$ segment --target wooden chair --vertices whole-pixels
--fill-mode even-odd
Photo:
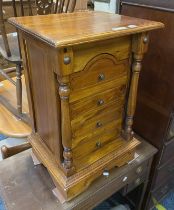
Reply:
[[[32,130],[30,126],[26,123],[20,119],[14,116],[6,107],[1,104],[0,105],[0,133],[5,135],[9,137],[18,138],[25,138],[29,136],[31,134]],[[0,82],[0,96],[4,96],[4,95],[10,98],[9,103],[10,104],[15,104],[16,102],[16,98],[14,94],[15,89],[14,85],[10,83],[6,80]],[[8,147],[4,145],[1,147],[1,151],[3,159],[7,158],[15,154],[25,150],[31,147],[29,143],[25,142],[24,144],[18,146],[12,147]],[[28,103],[26,95],[25,82],[25,81],[22,75],[22,79],[23,93],[22,91],[23,97],[23,101],[22,106],[23,104],[23,110],[28,113]]]
[[[0,69],[0,74],[11,83],[16,87],[16,93],[17,103],[15,107],[14,107],[9,104],[7,99],[1,96],[0,99],[0,103],[4,105],[10,111],[16,116],[25,121],[28,121],[28,118],[24,112],[23,114],[22,105],[22,83],[21,79],[22,71],[23,70],[19,44],[18,39],[17,33],[11,33],[7,34],[5,26],[6,20],[3,13],[3,0],[0,0],[0,29],[1,33],[0,38],[0,52],[2,55],[8,62],[13,63],[16,67],[12,70],[16,72],[16,76],[15,80],[11,79],[8,74],[8,70]],[[16,16],[40,15],[44,15],[54,13],[73,12],[76,4],[76,0],[56,0],[56,3],[52,0],[22,0],[18,1],[16,0],[12,0],[13,14],[12,16]]]
[[[15,137],[19,138],[26,137],[31,134],[31,127],[24,122],[29,123],[29,119],[25,113],[28,113],[28,106],[24,79],[22,76],[22,70],[23,70],[19,44],[18,39],[17,33],[6,33],[5,23],[6,21],[3,14],[3,2],[4,1],[0,0],[0,29],[1,33],[0,38],[0,52],[5,59],[9,62],[15,64],[16,68],[4,69],[0,69],[0,73],[6,80],[0,83],[0,133],[4,134],[8,136]],[[75,8],[76,4],[76,0],[56,0],[56,2],[52,0],[19,0],[21,1],[12,0],[12,4],[14,16],[37,15],[44,15],[54,13],[62,13],[73,12]],[[28,142],[21,145],[9,148],[5,145],[1,147],[1,150],[3,158],[9,157],[17,153],[30,148],[30,144]],[[16,78],[12,78],[7,74],[16,71]],[[18,106],[15,108],[15,104]]]

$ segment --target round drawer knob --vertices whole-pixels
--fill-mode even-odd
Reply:
[[[71,63],[71,58],[69,56],[65,56],[64,59],[64,64],[67,65]]]
[[[96,125],[97,129],[98,128],[102,127],[103,124],[101,122],[97,122]]]
[[[96,146],[97,148],[101,148],[101,142],[99,140],[97,143],[96,141]]]
[[[99,74],[98,79],[100,81],[106,80],[105,79],[105,75],[103,74]]]
[[[128,178],[127,176],[125,177],[124,177],[122,181],[125,182],[129,179]]]
[[[100,106],[104,104],[104,100],[100,99],[100,101],[99,99],[97,104]]]
[[[149,39],[146,35],[143,40],[144,44],[147,44],[149,41]]]
[[[103,176],[108,177],[109,177],[110,174],[108,170],[104,170],[103,172]]]
[[[140,167],[137,168],[136,173],[138,174],[142,173],[143,169],[141,165]]]
[[[141,183],[141,179],[139,178],[137,178],[135,182],[136,185],[139,185]]]

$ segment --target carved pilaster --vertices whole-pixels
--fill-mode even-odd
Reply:
[[[72,141],[71,126],[70,122],[69,103],[70,88],[69,87],[69,81],[68,77],[65,77],[60,80],[59,81],[60,84],[59,89],[59,93],[61,101],[61,123],[62,139],[62,143],[64,151],[63,152],[63,158],[64,158],[63,162],[63,166],[67,175],[70,175],[74,169],[73,167],[72,150],[71,151]]]
[[[146,34],[138,34],[133,37],[132,46],[133,55],[132,72],[130,86],[128,100],[127,106],[125,123],[124,127],[123,136],[126,140],[131,140],[133,137],[133,132],[132,127],[133,123],[133,119],[136,107],[137,95],[138,84],[140,72],[142,67],[142,64],[143,54],[146,52],[148,44],[148,35]]]

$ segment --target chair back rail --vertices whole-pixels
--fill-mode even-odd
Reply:
[[[76,2],[76,0],[57,0],[55,1],[51,0],[12,0],[12,2],[14,14],[15,17],[20,16],[24,16],[28,15],[31,16],[35,14],[42,15],[54,13],[62,13],[73,12],[75,8]],[[20,13],[20,15],[16,5],[19,5],[20,2]],[[27,8],[27,15],[25,11]],[[19,3],[17,3],[18,1]]]
[[[12,34],[8,34],[6,33],[5,24],[6,18],[3,13],[5,13],[2,6],[6,5],[7,1],[0,0],[0,30],[1,34],[0,39],[0,51],[6,60],[15,64],[16,64],[16,81],[12,80],[8,75],[2,68],[0,71],[0,75],[1,75],[7,80],[11,83],[17,87],[15,87],[16,91],[16,103],[17,109],[14,109],[14,107],[10,105],[6,99],[0,100],[0,105],[2,104],[4,106],[12,113],[19,118],[28,123],[30,121],[27,116],[27,115],[22,112],[22,76],[21,78],[22,72],[22,62],[21,58],[20,49],[18,38],[16,35]],[[44,15],[53,13],[62,13],[73,12],[75,8],[76,2],[76,0],[11,0],[11,2],[9,2],[13,12],[13,16],[17,17],[21,16]],[[15,51],[14,49],[19,49],[19,51],[17,50]],[[13,46],[17,43],[15,47]],[[17,55],[14,54],[16,53]]]
[[[43,15],[49,14],[62,13],[73,12],[75,8],[76,4],[76,0],[55,0],[57,1],[49,0],[12,0],[13,15],[16,17],[20,16],[24,16]],[[5,26],[5,21],[6,21],[3,14],[3,0],[0,0],[0,30],[3,40],[3,41],[7,56],[10,57],[11,55],[10,49],[9,45],[6,31]]]
[[[5,27],[3,15],[3,4],[2,0],[0,0],[0,31],[3,39],[4,45],[6,52],[7,56],[10,57],[11,55],[10,48],[9,46],[6,32]]]

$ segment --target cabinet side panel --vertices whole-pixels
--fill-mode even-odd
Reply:
[[[50,49],[43,46],[34,42],[27,41],[28,61],[30,68],[29,73],[30,71],[30,76],[32,87],[31,93],[33,98],[33,107],[35,115],[35,130],[40,136],[44,143],[55,156],[58,161],[61,157],[61,152],[60,123],[60,105],[58,97],[58,89],[56,80],[56,76],[54,72],[54,64],[51,57]]]

